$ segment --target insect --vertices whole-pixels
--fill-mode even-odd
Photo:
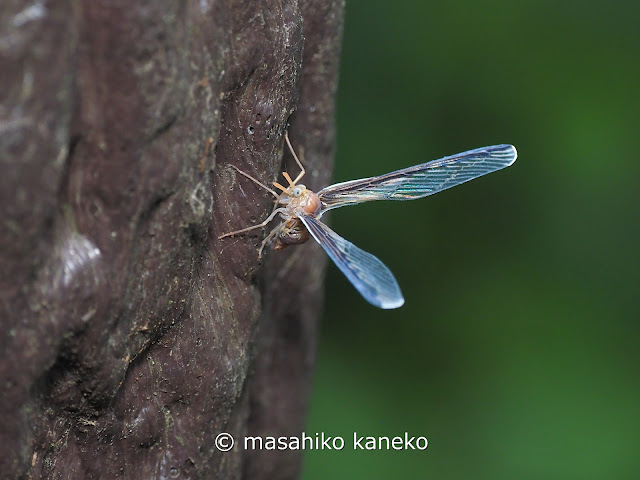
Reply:
[[[361,295],[371,304],[382,309],[398,308],[404,304],[404,299],[397,282],[390,270],[376,257],[362,250],[338,235],[320,220],[324,213],[335,208],[376,200],[410,200],[425,197],[511,165],[515,162],[518,153],[513,145],[496,145],[472,150],[378,176],[339,183],[323,188],[317,194],[298,183],[306,173],[285,132],[285,140],[301,172],[293,180],[286,171],[282,173],[288,184],[287,188],[275,181],[272,185],[282,192],[276,192],[248,174],[233,166],[237,171],[274,195],[276,199],[274,210],[262,223],[221,235],[220,239],[264,227],[279,214],[283,221],[271,231],[262,243],[259,252],[260,257],[265,246],[271,242],[273,249],[281,249],[287,246],[306,242],[310,236],[316,240]]]

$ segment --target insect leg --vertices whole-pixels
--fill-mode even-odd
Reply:
[[[220,239],[249,231],[256,229],[261,228],[265,226],[270,222],[271,222],[276,215],[285,211],[285,208],[276,208],[262,223],[255,225],[239,230],[230,232],[222,235],[217,238]]]
[[[258,258],[260,259],[262,257],[262,253],[265,247],[273,238],[277,233],[281,227],[283,225],[277,225],[279,226],[275,227],[263,241],[261,245],[259,250],[259,254]]]

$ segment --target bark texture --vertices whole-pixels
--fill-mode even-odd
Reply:
[[[225,454],[213,445],[217,433],[228,432],[238,440],[247,435],[298,435],[303,427],[314,360],[316,325],[321,307],[322,251],[309,244],[267,254],[265,261],[258,260],[258,247],[265,233],[259,229],[243,236],[218,240],[220,234],[260,222],[271,210],[273,197],[234,171],[232,164],[269,184],[283,168],[283,133],[286,128],[307,165],[306,185],[317,189],[328,182],[334,145],[333,119],[343,12],[343,0],[210,0],[134,2],[122,0],[6,0],[0,7],[0,304],[2,332],[0,336],[0,470],[3,478],[252,478],[297,478],[302,460],[297,452],[246,451],[241,444]]]

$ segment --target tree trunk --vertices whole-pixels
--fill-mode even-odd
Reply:
[[[245,450],[244,435],[297,436],[302,432],[314,361],[316,326],[321,307],[322,251],[309,244],[257,257],[264,229],[218,240],[218,235],[260,222],[273,208],[273,196],[230,168],[232,164],[269,185],[283,167],[283,133],[286,128],[308,171],[303,183],[315,189],[326,184],[330,173],[334,140],[333,118],[343,11],[343,0],[221,0],[132,2],[121,0],[6,0],[0,7],[0,261],[1,355],[0,468],[3,478],[266,478],[296,478],[300,472],[301,455],[295,451],[272,452]],[[214,442],[220,432],[229,432],[237,442],[230,452],[221,452]]]

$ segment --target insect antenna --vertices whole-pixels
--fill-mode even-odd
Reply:
[[[235,169],[235,170],[255,183],[264,189],[268,191],[278,199],[279,195],[273,190],[265,185],[264,184],[247,173],[241,170],[237,167],[235,165],[231,165],[231,167]]]
[[[305,175],[306,171],[294,150],[288,136],[288,131],[285,131],[285,140],[291,153],[295,160],[301,171],[293,182],[288,177],[288,181],[294,185],[298,183],[302,178]]]

